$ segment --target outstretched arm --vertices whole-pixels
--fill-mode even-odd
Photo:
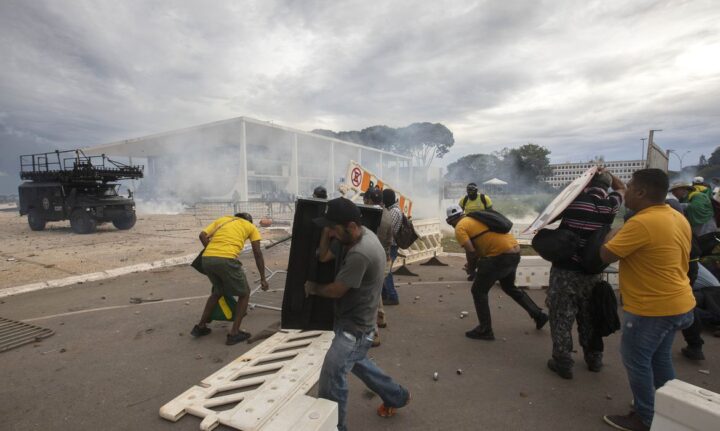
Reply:
[[[266,279],[265,273],[265,269],[264,258],[261,249],[260,241],[259,240],[255,241],[251,241],[251,245],[256,265],[260,275],[261,286],[262,290],[269,290],[269,285]]]

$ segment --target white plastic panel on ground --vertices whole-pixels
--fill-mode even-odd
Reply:
[[[661,388],[656,391],[654,416],[651,431],[714,431],[720,429],[720,394],[701,388],[676,379],[668,382]]]
[[[263,431],[287,429],[307,431],[321,431],[333,429],[337,423],[337,404],[327,400],[311,398],[305,394],[317,383],[324,357],[330,346],[334,333],[327,331],[281,331],[227,365],[160,408],[160,416],[174,422],[186,414],[202,417],[200,430],[212,430],[220,424],[243,431]]]
[[[442,253],[442,234],[440,228],[440,219],[424,219],[422,220],[414,220],[413,225],[419,237],[408,249],[403,249],[399,250],[399,256],[396,261],[396,265],[401,266],[402,265],[430,259],[438,254]]]

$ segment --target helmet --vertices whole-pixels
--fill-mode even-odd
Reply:
[[[704,178],[701,176],[697,176],[693,178],[693,184],[703,184],[704,182]]]
[[[466,190],[471,191],[478,191],[478,186],[474,183],[470,183],[466,186]]]
[[[462,208],[457,204],[453,204],[448,207],[446,211],[446,216],[447,216],[446,220],[450,220],[455,218],[463,214],[464,213]]]

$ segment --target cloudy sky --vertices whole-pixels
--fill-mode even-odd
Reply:
[[[558,1],[307,1],[79,1],[3,0],[0,4],[0,154],[0,180],[14,169],[18,153],[54,147],[67,148],[102,143],[244,115],[302,129],[354,130],[377,124],[396,127],[419,121],[442,122],[453,131],[457,142],[442,164],[471,153],[483,153],[532,142],[549,147],[553,162],[585,160],[597,154],[610,159],[640,158],[642,140],[650,128],[664,129],[655,136],[657,144],[687,154],[685,165],[720,145],[720,8],[719,1]]]

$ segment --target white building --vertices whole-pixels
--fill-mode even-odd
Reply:
[[[115,159],[120,157],[133,163],[145,165],[145,177],[137,183],[138,196],[149,194],[175,197],[185,203],[208,199],[242,201],[272,200],[273,196],[284,195],[286,200],[298,196],[310,196],[314,187],[324,185],[331,196],[336,196],[336,185],[343,181],[351,160],[357,161],[366,169],[397,189],[407,194],[413,193],[413,158],[246,117],[230,119],[142,137],[123,140],[84,149],[87,155],[105,154]]]
[[[552,175],[544,180],[554,188],[562,188],[577,178],[589,168],[598,164],[602,164],[616,176],[626,183],[631,179],[632,174],[636,171],[644,168],[647,162],[643,160],[628,160],[624,161],[609,161],[599,162],[593,161],[584,163],[578,162],[572,162],[557,164],[551,164]]]

